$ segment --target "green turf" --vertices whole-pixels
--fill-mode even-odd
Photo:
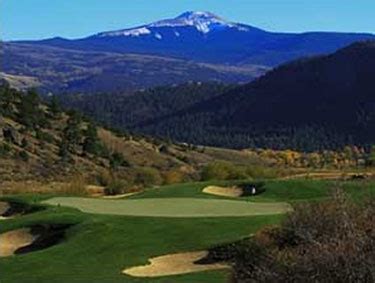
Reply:
[[[139,279],[127,276],[119,273],[125,268],[137,265],[146,264],[148,258],[164,254],[205,249],[214,245],[237,240],[250,235],[264,225],[278,223],[283,216],[263,216],[224,218],[160,218],[132,217],[86,214],[70,208],[54,207],[41,212],[11,220],[2,221],[0,228],[1,232],[26,226],[35,223],[79,223],[69,229],[66,241],[60,244],[42,251],[0,259],[1,283],[23,283],[34,282],[38,283],[95,282],[198,282],[226,282],[227,273],[223,271],[217,271],[149,279]]]
[[[34,224],[47,223],[72,223],[77,224],[68,230],[67,238],[63,243],[44,250],[28,254],[0,259],[0,283],[51,283],[63,283],[70,282],[75,283],[152,282],[189,283],[194,282],[225,283],[228,275],[225,271],[214,271],[151,279],[135,278],[123,275],[119,272],[125,268],[138,265],[146,264],[148,258],[171,253],[205,249],[221,243],[235,241],[245,237],[266,225],[278,224],[284,216],[278,215],[235,217],[160,218],[154,217],[141,217],[89,214],[81,212],[74,208],[51,206],[45,210],[32,214],[0,222],[0,233]],[[324,199],[330,195],[330,188],[341,186],[352,197],[360,199],[375,191],[375,181],[355,181],[345,182],[298,180],[266,181],[265,193],[255,197],[250,197],[251,202],[293,202]],[[209,184],[230,185],[234,182],[212,182],[169,186],[146,190],[144,193],[131,197],[132,201],[153,201],[156,197],[160,207],[161,198],[168,202],[172,197],[177,205],[176,198],[191,204],[194,200],[205,201],[223,200],[227,198],[203,194],[202,189]],[[32,203],[38,203],[50,197],[30,194],[23,196],[13,196],[9,198]],[[249,210],[254,203],[248,203],[244,197],[233,201]],[[120,204],[129,204],[128,200],[118,202]],[[179,206],[179,211],[186,210]],[[169,205],[163,209],[170,210]]]
[[[210,199],[186,198],[166,198],[119,200],[112,200],[85,198],[61,197],[46,200],[44,203],[52,205],[57,205],[73,207],[87,213],[106,214],[136,216],[169,217],[226,217],[243,216],[268,215],[284,213],[292,208],[286,203],[266,203],[244,202],[230,200]]]
[[[371,180],[359,181],[343,181],[321,180],[297,179],[299,180],[268,180],[264,182],[265,193],[253,197],[242,197],[235,200],[244,201],[250,200],[254,202],[296,202],[301,201],[323,199],[330,196],[333,188],[341,187],[350,195],[354,197],[365,196],[368,194],[375,193],[375,181]],[[131,197],[132,199],[147,198],[187,198],[228,199],[234,199],[229,197],[215,196],[201,192],[206,186],[211,185],[229,186],[248,182],[244,181],[222,181],[220,182],[210,182],[192,183],[177,185],[172,185],[149,189],[142,193]],[[252,183],[253,181],[247,181]]]

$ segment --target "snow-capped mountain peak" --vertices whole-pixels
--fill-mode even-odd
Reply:
[[[169,19],[156,22],[149,25],[149,27],[181,27],[186,26],[195,27],[199,31],[203,33],[207,33],[214,29],[214,28],[218,26],[234,27],[237,25],[232,23],[228,22],[212,13],[208,12],[204,12],[198,11],[194,12],[190,11],[191,12],[186,12],[173,19]]]
[[[235,28],[240,31],[246,31],[248,30],[245,26],[229,22],[212,13],[208,12],[196,11],[190,11],[181,14],[175,18],[162,20],[146,25],[130,29],[125,29],[116,31],[106,32],[97,35],[101,37],[114,36],[126,36],[137,37],[145,35],[153,35],[160,39],[160,33],[151,31],[154,29],[157,28],[163,28],[168,27],[172,28],[185,27],[193,27],[202,34],[206,34],[216,29],[221,28]],[[175,35],[178,37],[181,34],[177,31],[174,31]]]

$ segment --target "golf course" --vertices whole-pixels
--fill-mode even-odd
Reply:
[[[240,201],[224,200],[196,199],[192,198],[175,198],[120,200],[108,200],[81,198],[63,198],[53,198],[45,202],[46,204],[67,206],[76,208],[86,213],[105,214],[135,216],[162,217],[231,217],[265,215],[282,214],[292,209],[287,203],[253,203]]]
[[[206,250],[216,246],[250,237],[262,227],[276,225],[281,222],[294,205],[301,202],[323,200],[329,196],[331,187],[340,186],[353,198],[359,199],[375,191],[375,183],[371,181],[348,181],[342,182],[318,180],[272,180],[264,182],[264,192],[258,195],[233,198],[203,193],[204,188],[211,185],[234,186],[240,182],[220,182],[188,183],[147,189],[140,193],[119,199],[94,198],[65,195],[37,194],[9,195],[1,198],[3,210],[13,203],[22,204],[35,208],[3,218],[0,223],[0,235],[15,231],[22,231],[20,243],[26,245],[28,240],[37,238],[33,232],[34,227],[50,227],[38,232],[54,227],[59,227],[59,237],[49,241],[49,245],[42,245],[38,248],[28,249],[24,246],[5,256],[0,256],[1,282],[9,283],[28,282],[56,282],[220,282],[227,282],[230,270],[224,263],[204,264],[194,263],[206,255]],[[24,232],[34,234],[33,238]],[[56,235],[55,230],[48,235]]]

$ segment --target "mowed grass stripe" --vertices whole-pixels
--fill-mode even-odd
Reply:
[[[268,215],[279,214],[287,212],[291,210],[291,206],[286,203],[258,203],[227,200],[213,199],[181,198],[166,198],[144,199],[114,200],[108,200],[87,198],[71,197],[57,197],[43,202],[47,204],[73,207],[87,213],[120,215],[135,216],[162,217],[234,217],[245,216]]]

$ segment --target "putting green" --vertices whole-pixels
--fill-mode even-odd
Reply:
[[[257,203],[241,201],[191,198],[165,198],[143,199],[111,200],[86,198],[72,197],[56,197],[43,202],[52,205],[57,205],[73,207],[87,213],[138,216],[165,217],[231,217],[265,215],[279,214],[291,211],[291,206],[286,203]]]

